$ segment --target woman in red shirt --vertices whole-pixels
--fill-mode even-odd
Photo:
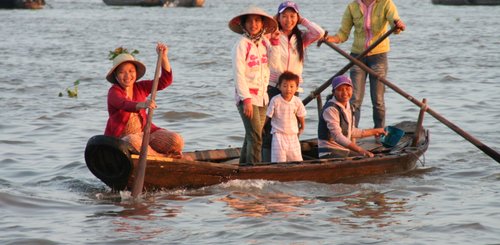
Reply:
[[[145,74],[146,68],[144,64],[134,58],[131,54],[125,53],[121,53],[113,59],[113,66],[107,74],[106,79],[113,84],[109,90],[107,100],[109,117],[104,134],[120,138],[131,143],[136,150],[140,150],[142,142],[143,130],[146,124],[147,117],[146,112],[146,108],[156,108],[155,102],[147,99],[152,90],[153,80],[145,80],[137,81]],[[167,155],[181,157],[184,144],[182,137],[176,133],[151,124],[151,133],[148,151],[150,155],[166,154]],[[161,75],[159,79],[157,90],[160,91],[172,84],[172,72],[168,57],[168,47],[164,44],[158,43],[156,49],[158,55],[161,55],[162,64]]]

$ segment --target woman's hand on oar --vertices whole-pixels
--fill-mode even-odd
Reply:
[[[158,41],[156,50],[159,57],[160,55],[161,59],[161,67],[165,70],[169,72],[171,71],[171,68],[168,56],[169,47],[165,44],[159,42]]]
[[[147,101],[137,103],[136,108],[139,109],[156,109],[157,107],[156,103],[154,102],[156,101],[148,100],[150,99],[146,100]]]

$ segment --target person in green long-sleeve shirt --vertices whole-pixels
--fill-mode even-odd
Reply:
[[[341,26],[338,31],[334,36],[327,36],[326,41],[336,43],[343,43],[348,39],[352,29],[354,26],[354,39],[351,50],[351,56],[356,57],[374,42],[384,35],[387,30],[388,25],[399,28],[395,31],[396,35],[406,28],[404,23],[400,18],[396,7],[392,0],[353,0],[347,7],[343,15]],[[370,87],[370,92],[373,109],[373,119],[375,128],[383,128],[385,125],[385,104],[384,100],[385,86],[376,77],[369,74],[357,66],[353,66],[350,70],[350,76],[353,83],[353,95],[351,99],[351,103],[354,107],[355,125],[358,126],[360,121],[361,107],[365,91],[366,79],[369,75]],[[385,78],[387,73],[388,67],[387,54],[390,50],[389,39],[386,39],[366,55],[361,61],[370,68],[374,70],[379,76]]]

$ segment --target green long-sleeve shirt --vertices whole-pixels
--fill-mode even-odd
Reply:
[[[354,40],[351,51],[353,53],[360,54],[372,43],[380,38],[387,30],[387,25],[394,26],[394,21],[400,19],[395,4],[390,0],[375,0],[370,6],[366,6],[359,0],[353,0],[347,7],[343,16],[341,26],[336,34],[339,38],[341,42],[345,42],[349,37],[352,28],[354,25]],[[390,50],[389,38],[383,41],[367,55],[372,55],[387,52]]]

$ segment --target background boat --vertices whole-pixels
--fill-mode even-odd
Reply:
[[[500,0],[432,0],[433,5],[434,4],[449,5],[500,5]]]
[[[178,7],[202,7],[204,4],[205,0],[103,0],[104,3],[108,5],[115,6],[157,6]]]
[[[0,3],[0,8],[13,8],[32,9],[41,9],[43,8],[45,4],[45,0],[1,0]]]
[[[162,0],[164,4],[164,6],[171,7],[203,7],[205,0]]]
[[[103,0],[104,3],[108,5],[115,6],[159,6],[163,5],[163,2],[160,0]]]

